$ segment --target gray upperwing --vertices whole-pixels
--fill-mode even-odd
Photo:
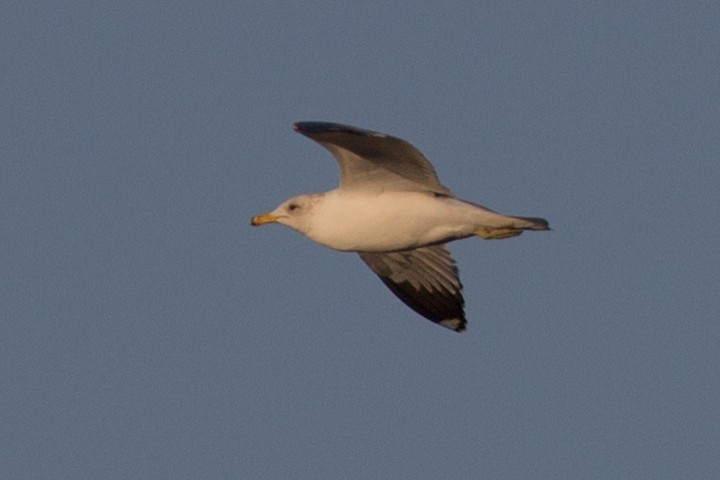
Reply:
[[[442,245],[437,245],[404,251],[376,253],[358,252],[359,256],[396,296],[412,309],[426,318],[445,327],[459,332],[464,330],[466,326],[462,288],[455,263],[449,252]]]
[[[381,133],[339,124],[324,122],[297,122],[293,127],[297,132],[315,141],[332,153],[340,165],[340,188],[344,189],[393,190],[429,191],[451,196],[450,191],[441,184],[431,163],[414,147],[406,141]]]

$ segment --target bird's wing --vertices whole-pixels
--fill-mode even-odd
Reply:
[[[450,191],[441,184],[431,163],[414,147],[406,141],[381,133],[339,124],[323,122],[298,122],[292,127],[299,133],[317,142],[332,153],[340,165],[340,189],[359,189],[379,191],[427,191],[451,196]]]
[[[359,256],[396,296],[416,312],[432,321],[455,331],[463,331],[466,325],[462,287],[454,260],[446,248],[439,245],[403,251],[376,253],[359,252]]]

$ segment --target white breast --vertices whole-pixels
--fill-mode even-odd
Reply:
[[[380,194],[365,194],[361,192],[335,190],[326,193],[322,201],[314,207],[312,226],[305,234],[315,242],[337,250],[375,252],[408,249],[469,236],[473,233],[472,211],[478,207],[460,201],[421,192],[388,192]]]

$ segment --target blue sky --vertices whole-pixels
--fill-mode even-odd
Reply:
[[[394,478],[717,478],[720,474],[719,277],[720,135],[720,7],[715,2],[408,2],[314,2],[282,5],[265,2],[131,2],[10,2],[0,19],[0,169],[1,250],[0,399],[4,430],[0,444],[0,477],[21,478]],[[460,336],[424,320],[395,299],[355,255],[329,251],[282,227],[250,228],[249,218],[294,194],[335,188],[337,165],[325,151],[289,128],[298,120],[335,121],[386,132],[413,142],[434,164],[442,181],[458,196],[505,213],[548,218],[554,230],[496,242],[470,239],[450,245],[465,285],[468,331]]]

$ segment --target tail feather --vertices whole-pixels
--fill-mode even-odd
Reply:
[[[492,228],[488,227],[480,228],[475,231],[475,234],[485,239],[501,239],[514,237],[519,235],[525,230],[535,230],[539,231],[550,230],[548,221],[542,218],[536,217],[509,217],[521,221],[516,225],[504,227],[496,227]]]
[[[524,226],[521,228],[531,230],[551,230],[549,224],[547,220],[539,217],[513,217],[524,221],[529,223],[531,225],[526,227]]]

